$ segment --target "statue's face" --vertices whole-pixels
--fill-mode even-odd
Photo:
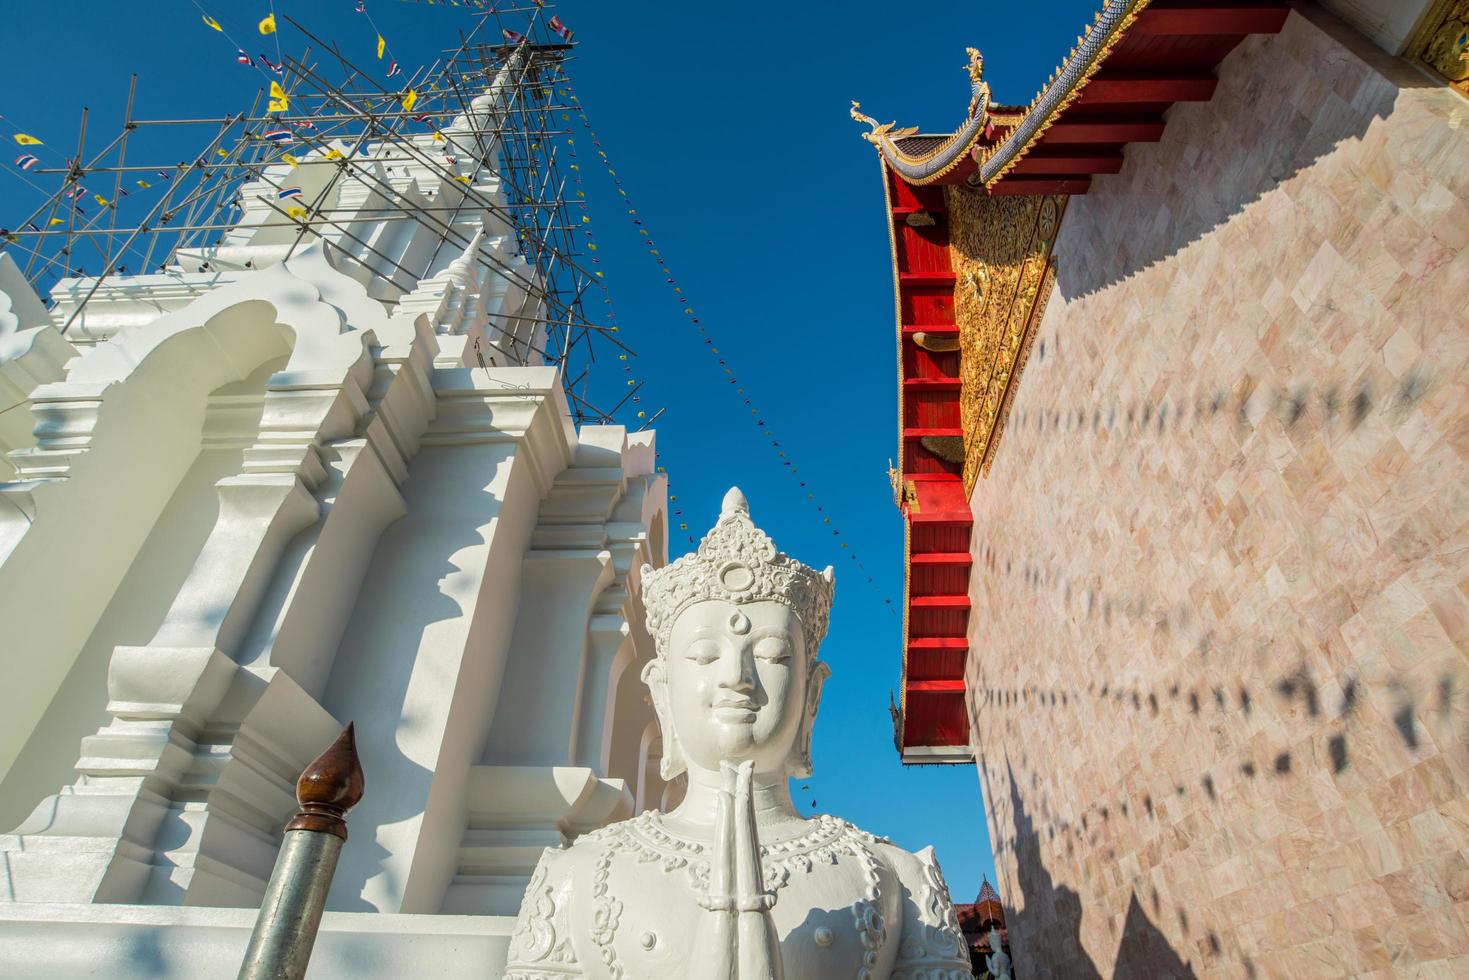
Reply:
[[[752,759],[758,772],[783,771],[801,727],[808,675],[801,623],[789,606],[771,600],[737,604],[721,600],[707,600],[686,608],[672,625],[665,662],[668,710],[682,750],[689,762],[705,769],[717,769],[721,760],[736,762]]]

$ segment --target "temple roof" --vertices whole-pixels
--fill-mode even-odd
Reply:
[[[1023,107],[991,105],[978,52],[970,51],[971,98],[967,117],[951,134],[926,135],[864,116],[854,102],[853,116],[873,127],[864,137],[877,146],[887,166],[908,184],[962,183],[998,194],[1086,193],[1092,175],[1119,171],[1126,143],[1161,139],[1165,111],[1177,101],[1208,101],[1217,83],[1211,69],[1249,34],[1278,32],[1289,11],[1282,0],[1108,0],[1031,101]]]
[[[851,115],[872,128],[863,136],[879,151],[894,273],[899,392],[898,452],[889,476],[906,526],[903,676],[893,712],[896,744],[905,764],[972,762],[966,671],[971,655],[970,579],[974,562],[985,558],[976,545],[970,495],[992,466],[1034,337],[1053,287],[1056,266],[1051,254],[1070,195],[1086,193],[1094,175],[1120,172],[1127,144],[1163,138],[1166,110],[1176,102],[1208,100],[1216,85],[1213,67],[1250,33],[1279,31],[1290,11],[1283,0],[1110,0],[1029,103],[1013,107],[992,102],[979,51],[969,48],[970,97],[961,124],[948,134],[924,134],[865,116],[854,102]]]
[[[1000,897],[996,891],[985,877],[974,904],[979,904],[990,901],[996,902],[1000,902]]]

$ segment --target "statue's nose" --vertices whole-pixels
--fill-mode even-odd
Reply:
[[[719,684],[723,688],[745,694],[751,693],[755,688],[753,656],[747,651],[736,646],[724,653],[720,660]]]

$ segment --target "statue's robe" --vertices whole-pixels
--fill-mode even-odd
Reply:
[[[693,947],[704,912],[699,899],[708,893],[709,851],[705,845],[676,837],[664,829],[660,815],[651,812],[585,835],[568,847],[546,849],[528,887],[511,943],[506,980],[542,980],[549,977],[624,978],[660,980],[686,977],[701,951]],[[772,914],[779,937],[787,980],[854,977],[866,980],[970,980],[970,964],[943,878],[929,848],[915,855],[830,816],[809,820],[805,833],[795,839],[760,847],[766,887],[778,896]]]

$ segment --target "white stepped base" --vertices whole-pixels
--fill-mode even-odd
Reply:
[[[177,978],[191,980],[235,979],[257,912],[253,909],[112,905],[16,903],[0,905],[0,975],[68,980],[75,978]],[[495,980],[503,975],[513,917],[326,912],[308,970],[311,980],[394,978],[431,975]]]

